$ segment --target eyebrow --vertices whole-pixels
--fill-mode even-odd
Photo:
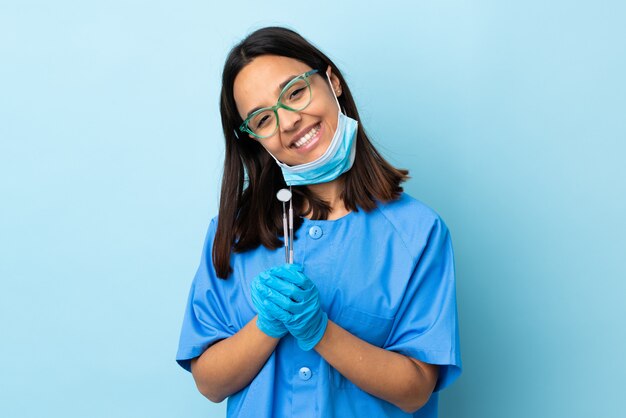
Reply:
[[[279,91],[283,91],[281,90],[292,80],[299,75],[297,75],[296,73],[296,75],[292,75],[287,78],[286,80],[279,84]],[[250,116],[253,113],[262,108],[264,108],[259,106],[260,107],[256,107],[248,112],[246,118]]]

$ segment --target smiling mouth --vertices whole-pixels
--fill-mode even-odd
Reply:
[[[319,123],[318,123],[308,132],[299,139],[294,142],[290,147],[293,148],[298,149],[304,146],[305,146],[311,142],[319,132],[321,127]]]

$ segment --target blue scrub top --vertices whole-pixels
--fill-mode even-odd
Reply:
[[[442,219],[426,205],[404,193],[398,200],[382,203],[368,213],[361,209],[336,220],[303,220],[303,224],[296,233],[294,261],[304,266],[304,272],[319,288],[322,307],[332,321],[367,342],[439,366],[439,379],[428,403],[411,416],[388,402],[364,392],[340,374],[314,350],[306,352],[300,349],[291,334],[283,337],[263,368],[248,386],[228,398],[227,416],[240,418],[303,417],[343,418],[368,416],[379,417],[438,417],[438,392],[452,383],[461,374],[461,367],[453,253],[450,234]],[[250,294],[250,282],[259,272],[284,263],[284,248],[270,250],[262,246],[244,253],[233,253],[231,259],[232,273],[227,280],[218,279],[212,264],[211,252],[217,223],[215,217],[209,226],[199,267],[192,284],[184,317],[176,361],[190,372],[190,360],[202,354],[211,344],[236,333],[256,315]]]

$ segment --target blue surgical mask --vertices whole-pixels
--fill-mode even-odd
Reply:
[[[342,113],[337,97],[331,83],[331,90],[333,92],[338,108],[338,121],[336,130],[329,146],[325,153],[314,161],[294,166],[290,166],[279,161],[270,153],[281,169],[286,184],[290,186],[295,186],[324,183],[332,181],[336,179],[342,174],[350,170],[354,162],[356,149],[355,143],[357,134],[358,122]],[[327,75],[328,80],[330,85],[330,80]]]

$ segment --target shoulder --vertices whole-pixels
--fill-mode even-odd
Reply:
[[[205,238],[204,242],[205,250],[206,250],[208,246],[209,248],[214,240],[217,229],[218,221],[218,215],[215,215],[210,219],[205,236]]]
[[[377,209],[385,218],[409,248],[418,249],[425,245],[429,238],[434,233],[448,233],[447,226],[439,214],[433,209],[424,203],[404,192],[403,192],[398,199],[391,201],[378,203]]]
[[[386,202],[379,202],[377,209],[395,226],[403,230],[410,230],[414,231],[426,229],[430,229],[434,224],[439,222],[443,223],[441,216],[433,209],[424,203],[404,192],[403,192],[398,199]]]
[[[208,266],[212,266],[212,254],[213,246],[217,229],[218,221],[218,216],[216,215],[210,219],[210,220],[205,233],[202,248],[202,252],[201,263]]]
[[[218,216],[220,215],[215,215],[210,219],[209,226],[209,231],[211,231],[214,233],[217,228],[218,222]]]
[[[390,216],[392,218],[397,218],[408,217],[412,219],[422,219],[428,221],[432,221],[439,217],[438,213],[429,206],[405,192],[402,192],[398,199],[386,202],[378,202],[378,209],[386,215]]]

